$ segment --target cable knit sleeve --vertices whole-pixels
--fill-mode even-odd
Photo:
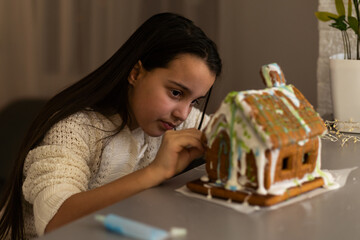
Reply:
[[[91,167],[96,156],[101,152],[99,142],[102,136],[99,130],[100,126],[96,126],[96,121],[90,117],[89,113],[77,113],[61,121],[52,127],[48,132],[40,145],[29,152],[25,161],[24,168],[24,174],[25,180],[23,184],[23,192],[25,200],[33,205],[35,226],[38,235],[42,235],[49,221],[51,220],[65,200],[74,194],[88,189],[88,185],[91,175]]]

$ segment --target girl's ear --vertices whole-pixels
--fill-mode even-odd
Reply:
[[[134,86],[135,85],[142,70],[143,70],[141,61],[139,60],[134,66],[131,71],[128,77],[128,80],[129,84]]]

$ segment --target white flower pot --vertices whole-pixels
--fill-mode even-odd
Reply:
[[[334,118],[342,122],[355,123],[351,125],[360,124],[360,60],[345,60],[342,54],[337,54],[330,57],[330,69],[331,87],[333,104],[333,108]],[[341,131],[348,131],[349,126],[339,126]],[[360,132],[360,129],[355,129],[354,133],[355,132]]]

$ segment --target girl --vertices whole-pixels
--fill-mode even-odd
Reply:
[[[195,128],[202,120],[200,111],[192,107],[206,95],[221,71],[221,61],[214,43],[191,21],[181,16],[170,13],[163,13],[153,16],[141,25],[117,52],[100,67],[78,82],[61,92],[50,100],[34,122],[23,143],[11,180],[1,201],[0,238],[22,239],[36,237],[85,215],[105,207],[156,185],[182,171],[192,160],[201,156],[204,150],[200,140],[201,132]]]

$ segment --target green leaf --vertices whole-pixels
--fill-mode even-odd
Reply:
[[[352,0],[348,0],[348,18],[352,16]]]
[[[358,22],[356,18],[354,17],[348,17],[348,22],[351,29],[357,34],[359,34]]]
[[[315,16],[319,19],[318,20],[326,22],[326,21],[330,21],[330,20],[338,18],[338,15],[328,12],[315,12]]]
[[[330,17],[331,19],[335,21],[335,22],[330,25],[332,27],[338,29],[342,31],[346,31],[348,28],[348,27],[345,21],[345,16],[341,16],[337,18],[332,18]]]
[[[335,0],[335,3],[337,12],[341,17],[341,15],[345,15],[345,9],[344,5],[343,0]]]

